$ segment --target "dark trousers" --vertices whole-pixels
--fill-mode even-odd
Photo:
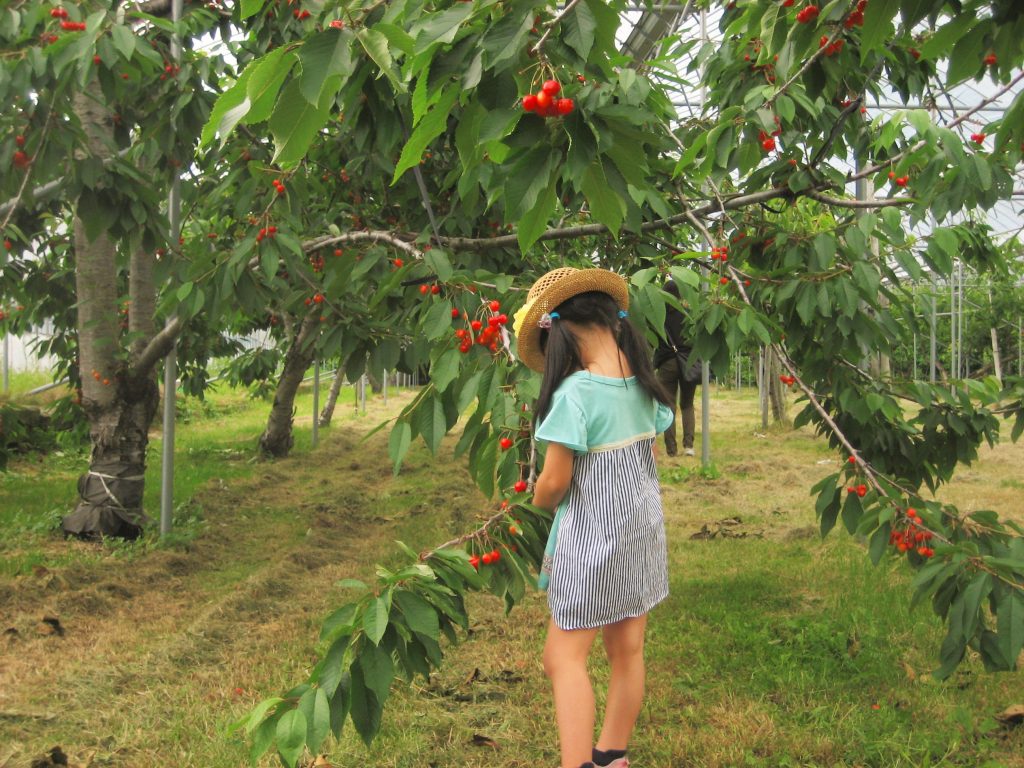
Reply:
[[[683,431],[683,449],[694,447],[695,423],[694,402],[695,392],[699,382],[686,382],[680,373],[677,359],[673,357],[657,369],[658,379],[672,398],[674,402],[678,402],[682,417]],[[664,433],[666,451],[671,455],[677,452],[675,419],[672,424]]]

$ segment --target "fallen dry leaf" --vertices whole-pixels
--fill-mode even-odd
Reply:
[[[496,741],[487,736],[479,734],[474,734],[470,743],[475,746],[485,746],[497,749],[498,745]]]
[[[1009,707],[999,714],[995,715],[995,719],[1003,725],[1007,727],[1014,727],[1024,723],[1024,705],[1018,704]]]

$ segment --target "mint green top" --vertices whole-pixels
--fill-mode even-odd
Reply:
[[[560,384],[536,433],[537,440],[563,444],[579,454],[611,450],[625,446],[642,439],[651,438],[668,428],[673,419],[673,410],[648,396],[634,376],[623,378],[602,376],[585,371],[579,371],[570,375]]]

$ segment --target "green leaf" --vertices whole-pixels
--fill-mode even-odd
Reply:
[[[369,56],[378,66],[383,74],[389,78],[396,90],[403,92],[407,89],[399,80],[394,68],[388,45],[388,40],[386,36],[377,30],[369,28],[362,28],[357,32],[357,37]]]
[[[245,90],[250,107],[242,117],[240,121],[246,124],[254,124],[268,119],[273,112],[275,103],[282,84],[298,59],[294,54],[282,46],[253,62],[246,70],[248,75]],[[224,139],[229,131],[222,126],[219,132],[223,143]]]
[[[984,66],[982,60],[988,45],[988,27],[980,25],[970,30],[959,39],[953,47],[949,57],[949,63],[946,76],[946,82],[950,85],[960,82],[975,74]]]
[[[370,645],[364,645],[357,659],[357,663],[361,669],[364,682],[368,688],[382,705],[387,700],[391,684],[394,678],[394,665],[391,655],[381,647]]]
[[[625,214],[625,206],[623,201],[614,191],[608,183],[601,159],[598,157],[590,164],[581,181],[581,189],[588,201],[592,217],[597,221],[607,226],[616,239]]]
[[[505,184],[506,221],[512,221],[519,219],[536,206],[537,199],[548,185],[556,159],[550,147],[544,145],[534,147],[524,154],[511,168]]]
[[[584,61],[587,59],[594,44],[597,21],[590,9],[585,3],[579,2],[562,21],[565,43],[575,50]]]
[[[521,217],[518,224],[517,234],[520,250],[525,254],[546,230],[557,203],[557,178],[552,178],[546,189],[539,195],[534,206]]]
[[[450,279],[454,272],[450,259],[445,251],[436,247],[428,250],[423,254],[423,261],[426,266],[431,269],[439,282],[446,282]]]
[[[327,122],[330,106],[333,102],[333,88],[329,88],[320,105],[316,106],[310,104],[301,93],[301,80],[292,80],[285,89],[280,98],[269,121],[269,128],[275,140],[275,153],[272,161],[286,167],[294,165],[302,159],[313,140]]]
[[[328,699],[324,691],[318,687],[309,689],[301,698],[296,709],[302,713],[307,724],[307,728],[304,740],[311,754],[315,755],[330,729],[330,712]]]
[[[438,392],[444,392],[459,373],[461,354],[455,348],[449,348],[443,352],[433,364],[430,371],[432,382]]]
[[[300,50],[298,56],[302,69],[300,91],[309,103],[314,106],[320,104],[324,96],[324,90],[330,80],[336,77],[344,79],[351,75],[354,69],[351,47],[353,36],[351,31],[329,28],[308,39]]]
[[[399,589],[394,594],[394,600],[404,616],[406,623],[413,632],[426,635],[436,640],[439,636],[439,622],[436,610],[425,600],[415,593]]]
[[[436,454],[446,430],[446,425],[442,401],[437,397],[430,397],[425,400],[417,410],[415,415],[417,431],[422,437],[432,454]]]
[[[258,13],[262,8],[264,4],[264,0],[241,0],[240,20],[243,20]]]
[[[860,37],[861,63],[867,60],[869,53],[881,47],[884,43],[892,38],[894,33],[892,21],[901,6],[899,0],[872,0],[864,9],[864,22]]]
[[[448,91],[442,95],[437,104],[420,122],[416,127],[403,148],[400,158],[390,184],[394,185],[405,171],[421,162],[426,146],[446,129],[449,115],[459,96],[461,90],[456,87],[450,87]]]
[[[997,631],[999,638],[999,644],[1004,656],[1008,659],[1015,661],[1019,656],[1024,645],[1024,596],[1020,589],[1010,587],[1004,589],[1000,600],[996,603],[997,623]]]
[[[501,19],[486,33],[481,43],[485,56],[484,64],[486,69],[493,69],[503,62],[511,60],[518,56],[526,42],[527,36],[533,25],[534,11],[529,8],[520,8],[517,12],[503,14]]]
[[[474,10],[474,3],[458,3],[443,11],[425,16],[414,28],[414,36],[416,40],[416,52],[421,53],[436,44],[448,44],[452,42],[457,34],[461,25]]]
[[[204,147],[209,145],[218,134],[223,146],[235,125],[246,115],[252,103],[247,96],[247,89],[248,81],[251,76],[254,62],[249,65],[234,84],[218,97],[202,131],[199,146]]]
[[[395,476],[397,476],[404,457],[407,452],[411,442],[411,428],[410,424],[404,421],[400,421],[395,425],[389,437],[389,457],[392,463]]]
[[[111,26],[111,39],[114,46],[121,54],[126,61],[130,61],[134,52],[136,44],[136,37],[126,26],[119,24],[115,24]]]
[[[282,760],[289,768],[293,768],[303,752],[307,731],[307,725],[305,716],[298,708],[285,712],[278,722],[276,730],[276,740],[277,748]]]
[[[357,731],[368,747],[379,729],[382,711],[382,705],[373,693],[367,686],[359,659],[352,664],[350,683],[350,716]]]
[[[344,676],[344,670],[343,666],[345,655],[350,643],[351,635],[344,635],[333,642],[325,655],[316,668],[316,680],[318,688],[324,691],[328,699],[333,697]]]
[[[389,607],[388,600],[382,596],[374,599],[367,607],[363,616],[363,628],[366,635],[375,645],[379,643],[387,628],[389,613]]]

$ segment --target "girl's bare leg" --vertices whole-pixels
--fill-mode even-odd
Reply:
[[[642,705],[645,687],[644,640],[647,616],[629,618],[603,627],[603,640],[611,670],[604,721],[597,745],[599,750],[625,750],[627,746]]]
[[[559,736],[562,768],[575,768],[591,760],[595,719],[595,706],[593,690],[587,669],[587,658],[598,630],[594,629],[565,631],[559,628],[551,620],[543,655],[544,669],[552,684]]]

